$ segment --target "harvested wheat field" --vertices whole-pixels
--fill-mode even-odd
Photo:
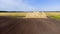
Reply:
[[[0,19],[0,34],[60,34],[60,20],[50,18],[44,19],[46,18],[38,18],[40,19],[36,18],[24,18],[12,17],[7,17],[3,16],[5,17],[1,16]]]
[[[35,12],[31,13],[27,13],[25,18],[47,18],[47,15],[43,12]]]

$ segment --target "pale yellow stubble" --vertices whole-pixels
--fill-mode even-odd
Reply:
[[[43,12],[39,13],[41,12],[35,12],[31,13],[27,13],[25,18],[47,18],[46,14]]]

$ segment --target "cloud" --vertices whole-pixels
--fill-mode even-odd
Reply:
[[[0,0],[0,11],[27,11],[34,10],[34,7],[30,6],[30,5],[23,2],[23,0]]]
[[[41,4],[36,3],[34,6],[33,6],[27,2],[31,2],[26,0],[0,0],[0,11],[51,11],[51,10],[54,11],[54,10],[57,11],[60,10],[60,5],[58,1],[55,1],[55,2],[52,1],[51,3],[49,3],[50,1],[49,1],[48,4],[45,4],[45,1],[43,5]],[[33,1],[31,0],[33,4],[35,1],[33,0]],[[33,1],[34,1],[34,2]],[[38,4],[38,5],[37,4]]]

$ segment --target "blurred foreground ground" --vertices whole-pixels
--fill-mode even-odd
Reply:
[[[51,18],[43,19],[45,18],[24,18],[12,17],[7,17],[3,16],[5,17],[1,16],[0,17],[0,34],[60,34],[60,20]]]

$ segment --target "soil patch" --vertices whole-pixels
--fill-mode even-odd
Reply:
[[[13,17],[15,18],[9,17],[2,17],[1,15],[0,20],[0,34],[60,34],[60,20],[58,20],[50,18],[45,19],[43,18],[39,18],[41,19],[37,18],[21,18]]]

